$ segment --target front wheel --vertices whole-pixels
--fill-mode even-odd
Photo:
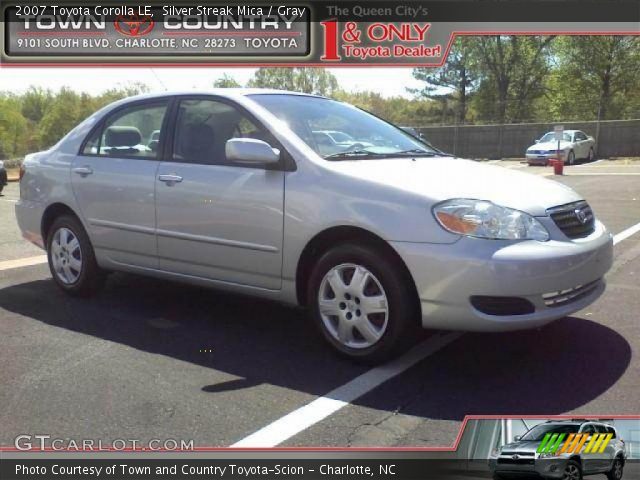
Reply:
[[[607,474],[608,480],[621,480],[623,476],[623,471],[624,465],[622,459],[618,456],[614,461],[612,468]]]
[[[309,284],[308,298],[312,305],[314,319],[325,339],[340,353],[352,359],[369,363],[377,363],[385,360],[396,354],[409,344],[418,324],[415,314],[413,288],[408,284],[410,280],[389,256],[368,247],[347,244],[334,248],[323,255],[314,267]]]
[[[573,165],[575,161],[575,153],[572,151],[570,151],[567,158],[567,162],[569,165]]]
[[[582,480],[583,477],[581,468],[579,464],[573,460],[569,460],[566,464],[563,477],[563,480]]]
[[[71,295],[82,296],[88,296],[94,294],[101,288],[105,276],[103,271],[98,267],[92,245],[82,225],[75,217],[65,215],[56,219],[50,229],[47,239],[47,251],[49,267],[54,280],[60,288]]]
[[[588,156],[588,160],[589,162],[593,162],[595,160],[595,156],[594,149],[592,148],[590,148]]]

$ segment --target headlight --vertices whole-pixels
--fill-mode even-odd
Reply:
[[[548,458],[554,457],[558,456],[554,453],[541,453],[540,455],[539,453],[539,458]]]
[[[524,212],[500,206],[487,201],[468,199],[455,199],[443,202],[433,207],[433,211],[437,220],[444,229],[455,234],[488,239],[502,239],[507,240],[530,239],[543,242],[549,240],[549,234],[545,227],[534,217]]]
[[[1,159],[0,162],[0,169],[4,168],[4,163]]]
[[[491,457],[496,457],[500,456],[502,449],[499,447],[497,447],[493,449],[491,453]]]

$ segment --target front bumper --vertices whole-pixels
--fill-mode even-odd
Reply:
[[[563,236],[551,219],[540,218],[550,232],[552,239],[547,242],[525,241],[520,242],[478,239],[463,237],[453,244],[433,244],[398,242],[391,243],[406,264],[414,280],[421,303],[423,328],[471,331],[508,331],[538,327],[582,309],[597,299],[605,289],[604,276],[612,265],[613,255],[612,236],[600,222],[596,222],[595,231],[588,237],[572,241]],[[485,314],[471,304],[471,296],[512,297],[528,301],[535,309],[531,314]],[[588,285],[582,293],[550,306],[550,299],[564,298],[562,291],[581,291],[575,288]]]
[[[534,164],[547,165],[549,160],[553,158],[553,159],[558,158],[558,152],[549,152],[551,153],[538,154],[526,153],[526,159],[529,164]],[[562,160],[566,160],[566,153],[563,151],[560,152],[560,157]]]
[[[499,463],[497,457],[490,458],[489,465],[491,471],[505,477],[534,477],[555,479],[559,479],[563,478],[564,472],[568,458],[560,456],[545,458],[537,458],[530,464]]]
[[[0,186],[4,186],[7,185],[8,181],[8,175],[6,169],[2,168],[0,168]]]

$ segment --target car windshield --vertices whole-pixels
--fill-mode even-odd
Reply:
[[[557,141],[554,132],[550,132],[546,134],[540,139],[541,143]],[[571,142],[571,135],[568,133],[563,133],[563,141]]]
[[[282,121],[319,155],[330,160],[402,157],[428,157],[435,156],[437,152],[395,126],[351,105],[329,99],[299,95],[267,94],[253,94],[250,98]]]
[[[573,424],[542,424],[533,428],[522,436],[521,440],[526,441],[542,441],[546,434],[566,434],[577,433],[579,430],[579,425]]]

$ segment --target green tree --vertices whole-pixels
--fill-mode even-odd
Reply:
[[[213,88],[236,88],[241,87],[241,84],[234,78],[228,74],[225,73],[223,76],[217,79],[213,83]]]
[[[563,116],[568,119],[615,119],[634,116],[640,113],[640,101],[637,96],[640,89],[640,38],[629,36],[577,36],[560,38],[554,52],[557,59],[557,70],[550,81],[552,113],[555,117]]]
[[[248,84],[249,87],[270,88],[295,91],[305,93],[330,96],[338,90],[338,82],[334,75],[322,68],[259,68],[250,80]]]
[[[471,67],[480,79],[477,98],[478,115],[483,119],[501,123],[531,120],[534,102],[545,94],[545,79],[551,70],[551,45],[555,38],[554,36],[495,36],[477,37],[471,48]]]
[[[36,123],[40,122],[52,99],[52,93],[50,90],[32,86],[22,97],[22,113],[25,118]]]
[[[28,121],[22,114],[20,101],[17,97],[4,95],[0,97],[0,159],[12,159],[24,154],[25,145],[28,134]]]
[[[55,144],[74,127],[78,122],[80,110],[80,97],[74,92],[67,88],[62,88],[55,97],[39,125],[39,135],[42,147],[49,147]]]
[[[411,91],[421,97],[437,100],[442,105],[443,115],[453,105],[456,123],[465,123],[468,109],[468,99],[477,83],[476,73],[471,67],[471,50],[470,46],[473,41],[471,37],[461,37],[453,46],[450,52],[445,65],[439,69],[427,68],[414,68],[413,77],[426,83],[422,89]]]

